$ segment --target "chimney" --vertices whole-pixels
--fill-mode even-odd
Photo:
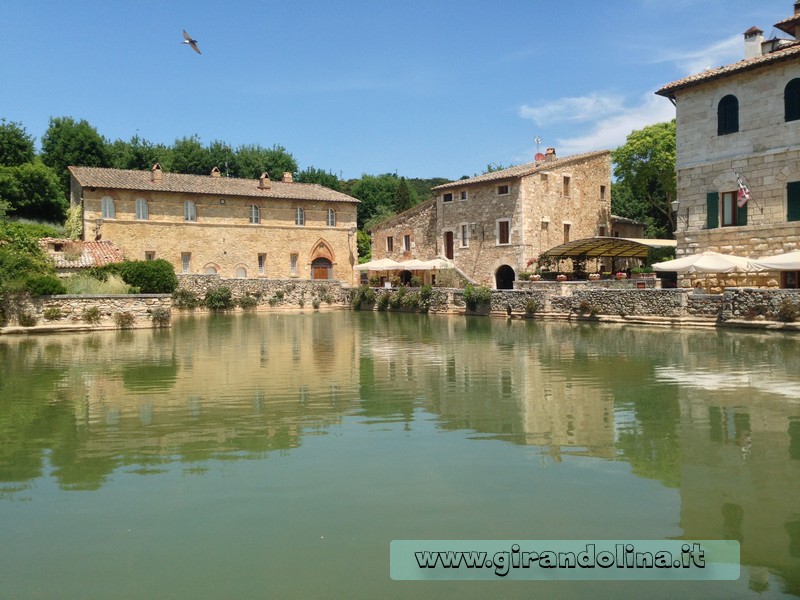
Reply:
[[[292,183],[293,181],[293,176],[291,172],[284,172],[283,174],[282,181],[286,183]]]
[[[210,173],[211,178],[220,178],[221,176],[220,169],[219,171],[218,167],[213,167]]]
[[[752,27],[744,32],[744,43],[745,49],[744,56],[745,60],[755,58],[762,55],[763,31],[756,27]]]
[[[556,159],[556,152],[555,148],[550,147],[552,148],[547,148],[545,154],[545,162],[550,162]]]
[[[259,189],[269,189],[271,184],[270,179],[267,173],[265,172],[263,173],[262,173],[259,179]]]
[[[794,4],[794,14],[800,14],[800,1],[796,1]]]
[[[162,170],[159,163],[155,163],[151,168],[151,182],[160,182],[162,179]]]

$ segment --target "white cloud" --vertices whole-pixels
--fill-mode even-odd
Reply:
[[[735,35],[703,48],[681,52],[667,52],[654,62],[671,62],[676,64],[685,75],[700,73],[710,67],[714,68],[744,59],[744,43],[741,35]]]
[[[567,122],[585,122],[600,119],[619,112],[623,106],[623,99],[616,96],[593,93],[587,96],[560,99],[554,102],[537,106],[524,105],[519,108],[519,114],[522,118],[529,119],[538,125],[546,125]]]

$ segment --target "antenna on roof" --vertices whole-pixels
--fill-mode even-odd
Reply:
[[[534,140],[536,144],[536,147],[537,151],[534,159],[536,163],[544,161],[545,157],[540,151],[541,138],[537,135]]]

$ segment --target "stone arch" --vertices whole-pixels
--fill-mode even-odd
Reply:
[[[250,271],[247,265],[243,263],[239,263],[234,266],[233,274],[235,278],[247,278],[247,275]]]
[[[203,274],[220,274],[220,268],[218,264],[213,262],[208,262],[203,266],[202,271]]]
[[[503,264],[496,269],[495,274],[495,285],[496,289],[513,289],[513,285],[516,275],[513,268],[507,264]]]
[[[738,189],[738,182],[735,173],[730,170],[726,170],[726,171],[717,176],[712,182],[713,191],[721,192],[730,192]]]
[[[323,238],[319,238],[312,247],[313,248],[310,254],[309,263],[310,263],[319,258],[323,258],[328,260],[332,263],[336,262],[334,253],[330,244]]]

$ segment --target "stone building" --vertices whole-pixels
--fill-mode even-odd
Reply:
[[[157,163],[149,172],[72,166],[71,204],[83,207],[83,238],[111,240],[121,249],[127,259],[165,259],[171,262],[178,273],[217,273],[224,277],[326,279],[354,283],[353,266],[358,260],[355,238],[357,199],[318,185],[293,182],[290,172],[280,181],[272,181],[265,175],[256,180],[221,177],[216,167],[209,176],[165,173]]]
[[[791,39],[763,39],[763,32],[755,26],[744,33],[744,60],[669,83],[656,92],[676,104],[678,209],[677,226],[678,256],[710,250],[748,257],[776,254],[796,249],[800,240],[800,55],[800,2],[796,2],[794,15],[774,25],[777,29],[790,35]],[[719,287],[727,285],[769,285],[798,286],[798,273],[769,273],[759,276],[728,276],[716,282]],[[751,200],[742,206],[738,205],[739,177],[750,193]],[[687,276],[682,285],[692,285]]]
[[[373,228],[373,258],[418,259],[425,260],[439,256],[451,259],[462,273],[478,283],[500,289],[510,289],[518,273],[527,269],[528,261],[536,258],[547,249],[572,239],[610,235],[610,152],[606,150],[559,158],[550,148],[543,160],[525,164],[437,186],[433,189],[436,197]]]

